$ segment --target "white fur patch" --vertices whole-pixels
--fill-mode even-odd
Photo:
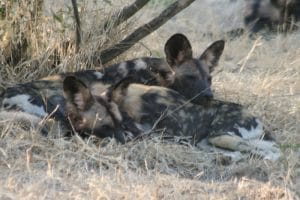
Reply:
[[[24,94],[20,94],[22,95],[17,95],[9,98],[5,98],[2,103],[3,105],[8,104],[9,106],[10,107],[15,105],[20,108],[25,112],[36,115],[40,117],[44,117],[48,114],[45,111],[43,106],[38,106],[34,104],[33,104],[29,101],[30,97],[31,96]]]
[[[134,139],[134,135],[130,132],[129,131],[125,131],[125,141],[127,142],[133,139]]]
[[[100,79],[105,75],[103,73],[99,72],[94,72],[94,75],[98,78],[96,79]]]
[[[121,62],[123,63],[120,63],[118,68],[118,72],[122,74],[124,77],[128,75],[128,71],[126,62]]]
[[[253,148],[254,149],[250,152],[261,156],[265,159],[269,160],[274,161],[278,160],[282,155],[282,154],[279,148],[276,143],[272,141],[260,140],[253,140],[249,141],[249,143]]]
[[[246,141],[245,139],[244,143],[250,150],[251,151],[247,153],[250,153],[261,156],[262,158],[266,160],[275,161],[279,159],[282,155],[282,154],[279,148],[275,142],[271,141],[268,141],[256,139],[254,140]],[[212,147],[208,142],[207,139],[202,139],[197,145],[198,148],[206,152],[210,152],[219,153],[225,156],[229,156],[232,160],[232,161],[236,162],[240,160],[245,159],[250,155],[248,154],[244,154],[239,151],[232,151],[216,147]]]
[[[138,129],[143,131],[143,134],[149,134],[151,130],[151,128],[152,128],[150,124],[147,124],[135,123],[135,125]]]
[[[262,137],[263,133],[263,125],[261,121],[257,119],[256,120],[257,126],[255,127],[251,127],[251,130],[247,130],[246,128],[242,127],[236,127],[242,136],[242,138],[247,140],[254,139],[258,139]]]
[[[142,59],[137,59],[133,62],[135,63],[135,68],[137,71],[147,69],[147,63]]]

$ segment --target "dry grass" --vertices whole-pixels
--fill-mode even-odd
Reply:
[[[74,48],[75,29],[74,25],[72,8],[70,2],[55,2],[46,0],[44,4],[38,4],[38,2],[43,2],[43,0],[22,0],[17,2],[11,1],[6,4],[7,16],[5,20],[0,20],[0,35],[1,41],[0,45],[2,54],[0,60],[1,67],[0,71],[1,75],[0,79],[2,86],[12,85],[21,82],[25,82],[61,72],[70,71],[81,70],[89,68],[93,68],[96,66],[87,66],[91,58],[92,52],[105,49],[118,41],[130,30],[129,26],[130,22],[122,24],[116,28],[108,28],[104,33],[103,28],[105,20],[109,20],[113,14],[128,2],[127,0],[119,1],[111,4],[107,3],[88,2],[80,1],[78,3],[82,25],[82,50],[75,55]]]
[[[119,145],[108,139],[101,141],[95,138],[85,141],[77,137],[66,139],[55,136],[45,137],[38,134],[36,130],[25,124],[1,120],[0,149],[0,199],[270,199],[299,199],[300,183],[300,111],[300,32],[286,36],[276,36],[270,40],[260,39],[254,49],[255,41],[244,37],[231,41],[227,41],[225,51],[220,63],[220,67],[215,74],[213,85],[217,98],[241,103],[263,119],[279,143],[283,152],[282,159],[274,163],[253,158],[249,158],[235,162],[211,150],[175,144],[171,142],[161,142],[159,136],[144,140],[132,142],[125,145]],[[150,54],[148,48],[154,54],[163,55],[163,45],[167,38],[175,32],[181,32],[187,35],[192,41],[196,56],[215,39],[220,39],[221,31],[240,26],[240,13],[235,10],[241,6],[241,1],[234,2],[217,0],[196,1],[188,9],[144,40],[120,59],[129,58]],[[63,58],[59,69],[46,68],[46,62],[39,61],[38,68],[21,64],[14,68],[10,66],[1,67],[1,84],[6,85],[33,79],[60,71],[81,69],[88,58],[88,53],[104,44],[109,45],[119,38],[111,39],[109,35],[97,35],[99,30],[95,27],[102,15],[89,21],[93,29],[84,29],[94,35],[85,39],[87,45],[78,55],[68,52]],[[51,30],[45,39],[43,49],[41,44],[29,60],[43,57],[47,49],[51,50],[62,39],[55,34],[62,34]],[[218,34],[213,38],[204,38],[200,35],[207,30]],[[139,20],[143,21],[149,16],[143,13]],[[57,129],[53,129],[53,135],[57,135]],[[124,34],[121,30],[119,37]]]

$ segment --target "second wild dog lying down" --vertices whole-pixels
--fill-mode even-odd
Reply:
[[[167,62],[159,58],[141,58],[127,61],[104,68],[102,72],[93,70],[89,70],[63,74],[54,76],[46,77],[42,79],[22,84],[7,88],[0,97],[2,99],[1,106],[3,110],[19,110],[40,117],[44,117],[52,113],[52,116],[61,121],[65,120],[64,112],[65,113],[62,83],[64,78],[69,75],[73,75],[79,78],[92,90],[96,90],[100,93],[112,84],[114,84],[128,76],[134,76],[138,82],[149,85],[159,85],[168,87],[177,91],[188,99],[192,99],[192,103],[201,103],[213,97],[211,89],[211,73],[217,65],[224,48],[224,41],[220,40],[215,42],[208,47],[199,58],[193,58],[191,45],[188,39],[182,34],[175,34],[168,39],[165,45],[165,50]]]
[[[210,104],[206,105],[197,105],[190,103],[181,95],[175,91],[167,88],[156,86],[148,86],[140,84],[131,83],[131,79],[126,79],[111,87],[105,92],[101,94],[96,94],[92,91],[81,81],[75,77],[69,76],[64,81],[64,92],[66,100],[66,110],[71,123],[76,131],[95,135],[99,137],[114,137],[118,140],[124,143],[129,138],[136,137],[151,130],[155,125],[155,130],[164,130],[163,134],[167,136],[179,136],[187,138],[191,144],[198,144],[202,139],[207,138],[210,144],[221,148],[244,152],[250,152],[271,160],[275,160],[280,156],[280,152],[273,141],[269,141],[263,140],[264,134],[262,121],[252,115],[240,105],[233,103],[215,100],[211,100]],[[132,131],[132,135],[125,135]]]
[[[244,21],[245,25],[251,32],[256,33],[263,30],[276,31],[274,32],[281,31],[286,32],[291,31],[298,28],[297,22],[299,22],[300,18],[300,0],[246,0],[245,3],[246,3],[244,17]]]
[[[262,35],[268,37],[273,33],[289,33],[294,31],[299,30],[300,22],[300,0],[245,0],[236,2],[243,2],[244,4],[242,9],[243,11],[243,17],[244,27],[235,28],[235,29],[222,33],[224,35],[229,39],[233,39],[238,38],[247,34],[252,38],[257,34]],[[205,36],[211,37],[216,34],[212,32],[207,32],[202,35]]]

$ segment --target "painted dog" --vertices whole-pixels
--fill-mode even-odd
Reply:
[[[66,102],[66,109],[71,123],[77,132],[83,132],[96,135],[100,137],[114,137],[123,143],[132,138],[137,137],[151,131],[161,130],[165,136],[175,136],[187,138],[190,143],[197,144],[206,137],[209,143],[215,146],[236,151],[249,152],[259,155],[267,159],[276,160],[280,155],[280,151],[273,141],[269,141],[263,140],[264,132],[262,123],[258,118],[253,116],[244,108],[240,105],[234,103],[212,100],[208,104],[202,105],[193,104],[176,91],[164,87],[156,86],[150,86],[139,84],[130,84],[132,79],[126,79],[112,86],[102,93],[91,90],[80,80],[73,76],[68,76],[64,81],[64,91]]]
[[[297,23],[300,19],[300,0],[245,0],[246,4],[244,14],[244,22],[247,29],[254,33],[264,30],[275,31],[281,31],[285,32],[297,29],[296,21]]]

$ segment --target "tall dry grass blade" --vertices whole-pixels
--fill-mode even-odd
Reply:
[[[252,47],[245,58],[243,59],[239,72],[240,74],[244,69],[244,68],[246,65],[248,61],[251,57],[256,48],[262,45],[262,43],[260,43],[260,42],[262,38],[262,36],[259,36],[255,41]]]

